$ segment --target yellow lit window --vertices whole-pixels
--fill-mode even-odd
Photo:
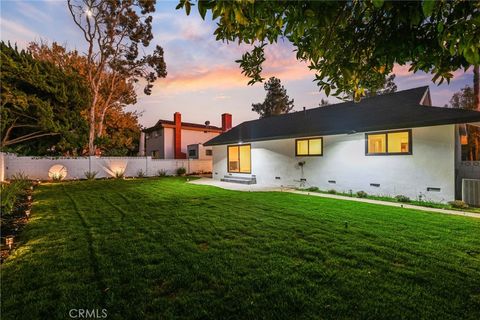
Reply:
[[[228,172],[249,173],[251,172],[251,149],[250,145],[240,145],[238,146],[228,146]]]
[[[374,154],[377,153],[385,153],[386,151],[386,134],[370,134],[372,135],[368,135],[368,153]]]
[[[388,133],[388,152],[391,153],[408,153],[409,151],[409,132],[396,132],[394,133]]]
[[[323,139],[321,138],[317,138],[313,139],[302,139],[296,140],[296,156],[319,156],[323,155]]]
[[[367,140],[367,146],[366,155],[386,155],[390,154],[392,155],[411,154],[411,131],[397,131],[395,132],[390,132],[370,134],[366,134]]]

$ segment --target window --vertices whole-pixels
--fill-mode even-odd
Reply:
[[[188,149],[189,158],[195,158],[196,156],[196,150],[194,149],[190,149],[189,151]]]
[[[251,145],[238,145],[236,146],[228,146],[228,172],[247,173],[251,173]]]
[[[412,137],[412,133],[410,129],[405,131],[399,131],[376,133],[370,134],[366,133],[366,155],[405,155],[412,154],[412,142],[411,144]]]
[[[322,156],[323,154],[323,138],[315,138],[313,139],[300,139],[296,140],[296,156]]]
[[[159,158],[159,151],[151,151],[151,157],[154,158]]]
[[[206,149],[205,151],[205,155],[208,156],[212,156],[212,154],[213,154],[211,149]]]

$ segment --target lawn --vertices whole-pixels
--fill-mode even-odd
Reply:
[[[31,220],[19,239],[22,243],[2,266],[2,319],[68,319],[69,309],[107,309],[109,319],[341,319],[349,318],[392,319],[480,319],[480,220],[369,204],[285,193],[240,192],[189,184],[182,178],[89,181],[42,185],[35,192]]]

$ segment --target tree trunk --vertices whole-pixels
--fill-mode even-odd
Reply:
[[[480,110],[480,74],[479,65],[475,65],[473,71],[474,75],[473,79],[473,83],[475,102],[475,107],[479,112]]]
[[[97,100],[97,94],[99,93],[94,92],[93,98],[92,100],[92,104],[90,108],[90,113],[89,118],[90,125],[89,132],[88,151],[90,156],[94,156],[95,155],[96,147],[94,141],[95,143],[95,125],[96,127],[95,107]]]

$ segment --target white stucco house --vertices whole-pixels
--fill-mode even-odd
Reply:
[[[403,195],[416,199],[440,202],[455,200],[456,160],[458,133],[457,124],[480,122],[480,112],[468,110],[432,107],[428,86],[363,99],[360,103],[347,102],[261,119],[245,122],[206,142],[205,146],[211,146],[213,151],[213,179],[235,182],[264,184],[269,186],[316,187],[325,190],[334,189],[339,192],[356,192],[362,190],[369,194],[390,196]]]

